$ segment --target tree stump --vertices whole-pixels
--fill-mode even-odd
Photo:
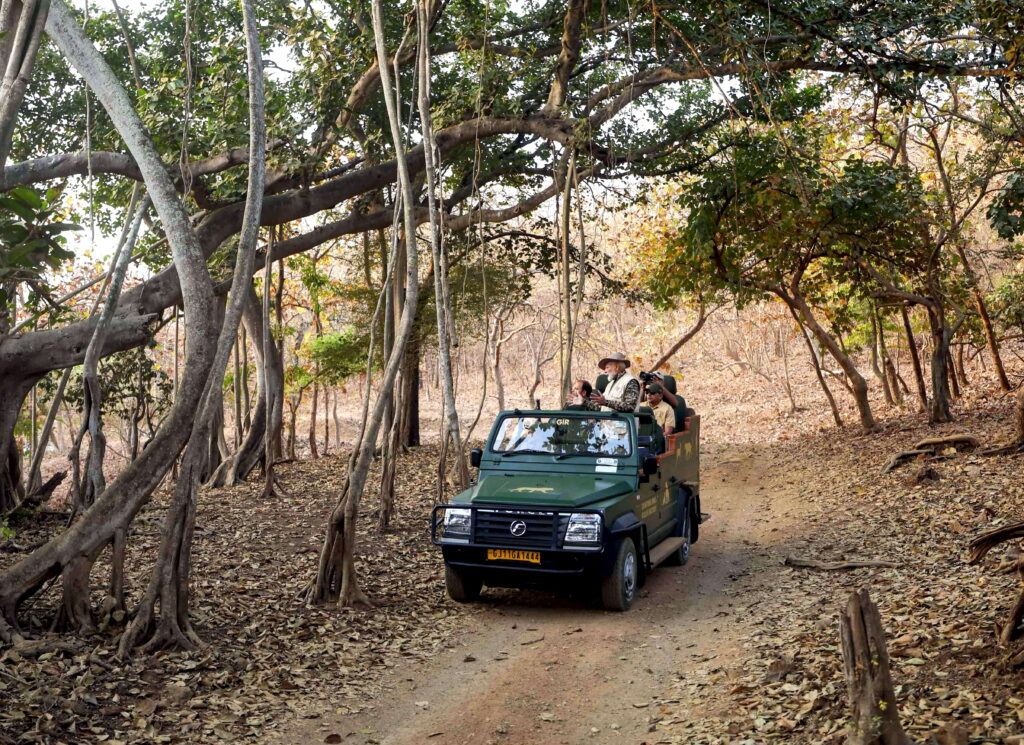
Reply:
[[[877,606],[870,601],[867,590],[862,588],[850,596],[847,606],[840,614],[840,629],[845,675],[848,687],[851,715],[847,737],[847,745],[908,745],[909,741],[901,726],[891,676],[885,638]]]

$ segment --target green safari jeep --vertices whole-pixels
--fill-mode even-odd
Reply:
[[[628,611],[648,572],[661,563],[686,564],[692,543],[697,541],[701,519],[699,487],[699,417],[688,418],[683,432],[666,437],[649,412],[631,414],[569,410],[512,410],[499,413],[485,448],[472,451],[471,462],[480,469],[477,482],[448,503],[433,508],[432,539],[443,551],[447,592],[457,602],[475,601],[483,586],[518,587],[559,585],[599,590],[602,603],[608,610]]]

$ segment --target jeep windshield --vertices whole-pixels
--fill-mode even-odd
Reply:
[[[522,454],[565,456],[575,455],[588,456],[623,457],[633,453],[628,422],[620,418],[601,418],[567,414],[539,416],[508,416],[501,420],[492,444],[492,450],[507,456]]]

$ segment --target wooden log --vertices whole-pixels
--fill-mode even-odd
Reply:
[[[1024,538],[1024,521],[999,527],[986,532],[973,539],[969,545],[971,553],[967,563],[978,564],[994,547],[1011,540]],[[1024,588],[1022,588],[1003,623],[997,625],[997,632],[1002,643],[1008,645],[1021,636],[1020,629],[1024,619]],[[1016,569],[1022,580],[1024,580],[1024,561],[1020,557],[1020,552],[1019,549],[998,567],[996,571],[1007,572]]]
[[[846,608],[840,611],[840,632],[846,681],[848,688],[851,716],[847,732],[847,745],[908,745],[909,741],[901,726],[890,670],[885,638],[877,606],[870,600],[867,590],[863,588],[851,594]]]
[[[996,528],[981,534],[972,540],[969,546],[971,552],[968,560],[968,564],[977,564],[984,558],[991,549],[1000,544],[1013,539],[1024,538],[1024,520]]]
[[[972,448],[976,448],[980,446],[980,442],[978,438],[972,435],[960,433],[939,437],[924,439],[916,443],[912,448],[916,450],[926,448],[934,451],[937,448],[943,445],[949,445],[962,444]]]

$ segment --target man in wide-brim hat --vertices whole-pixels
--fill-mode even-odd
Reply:
[[[599,362],[599,368],[609,376],[608,384],[603,392],[593,392],[588,400],[583,402],[584,406],[591,410],[630,412],[634,412],[638,409],[640,394],[640,385],[638,379],[627,370],[632,364],[624,353],[618,352],[602,358]]]

